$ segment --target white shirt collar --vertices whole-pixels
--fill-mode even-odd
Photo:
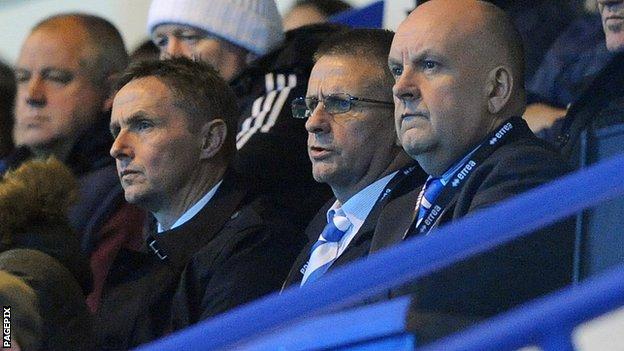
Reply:
[[[352,224],[364,221],[374,206],[378,198],[383,190],[392,178],[397,173],[396,171],[372,183],[357,193],[341,205],[337,199],[332,206],[327,212],[327,220],[330,221],[330,211],[335,211],[341,209]]]
[[[332,206],[327,212],[327,220],[331,220],[330,211],[343,212],[351,223],[351,227],[340,241],[339,246],[339,256],[345,250],[350,241],[354,238],[373,208],[382,192],[389,182],[398,173],[396,171],[372,183],[350,198],[342,205],[336,200]]]
[[[223,180],[221,180],[207,193],[197,202],[179,217],[169,229],[173,229],[185,223],[191,219],[199,212],[205,207],[212,198],[217,191]],[[160,223],[157,224],[157,230],[159,234],[165,231],[162,227]]]

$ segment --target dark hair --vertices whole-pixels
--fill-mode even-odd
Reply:
[[[16,92],[16,84],[13,69],[0,61],[0,157],[6,156],[14,147],[12,139],[13,119],[13,112],[14,100]]]
[[[108,88],[109,77],[120,73],[128,66],[129,58],[121,35],[115,26],[105,19],[97,16],[79,13],[64,13],[49,17],[43,20],[36,25],[31,32],[48,27],[53,27],[59,25],[61,21],[67,20],[71,20],[75,21],[82,26],[88,35],[88,41],[94,51],[94,53],[89,56],[90,60],[85,63],[86,67],[91,74],[92,82],[97,86],[103,86]]]
[[[175,105],[186,112],[191,130],[197,130],[198,126],[216,118],[223,120],[226,124],[227,132],[225,143],[220,152],[225,160],[231,161],[235,154],[236,146],[236,133],[238,126],[239,111],[236,96],[229,86],[212,66],[204,62],[191,60],[185,57],[176,57],[165,60],[149,60],[132,63],[120,78],[116,85],[117,90],[133,80],[146,77],[155,77],[164,82],[174,95]]]
[[[316,8],[320,12],[327,17],[331,16],[338,13],[351,9],[352,7],[351,5],[343,1],[339,0],[298,0],[293,7],[294,8],[301,6],[312,6]]]
[[[151,39],[148,39],[143,41],[134,49],[130,55],[130,61],[133,62],[144,60],[159,59],[160,52],[157,46],[153,43]]]
[[[394,34],[392,31],[380,29],[351,29],[331,36],[324,42],[319,47],[314,56],[315,63],[323,56],[347,56],[365,59],[368,65],[374,65],[379,69],[380,75],[376,81],[380,83],[376,87],[384,90],[388,90],[388,94],[392,93],[390,87],[394,84],[394,80],[387,66],[387,61]]]

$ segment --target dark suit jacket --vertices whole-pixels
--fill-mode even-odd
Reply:
[[[579,165],[581,133],[588,128],[597,129],[616,124],[624,123],[624,53],[618,53],[597,75],[588,87],[571,106],[564,121],[563,133],[559,138],[562,154],[576,169]]]
[[[501,312],[513,306],[572,283],[573,272],[574,221],[568,220],[464,261],[423,278],[390,294],[395,295],[408,293],[413,295],[412,326],[420,342],[426,341],[475,321]],[[440,218],[438,225],[450,222],[557,178],[568,171],[564,161],[553,149],[533,135],[525,124],[517,126],[524,129],[524,137],[504,144],[477,167]],[[371,247],[371,253],[400,242],[412,221],[412,214],[420,189],[416,189],[388,204],[379,220]],[[426,316],[427,324],[418,315]],[[437,315],[443,318],[431,318]],[[436,235],[434,230],[429,235]]]
[[[104,290],[103,301],[98,316],[99,335],[98,343],[102,349],[125,349],[155,339],[172,330],[179,329],[254,299],[279,288],[303,242],[280,219],[279,212],[246,190],[241,179],[229,172],[215,195],[205,207],[192,219],[180,226],[160,234],[151,233],[155,240],[153,250],[148,247],[142,252],[126,250],[120,253]]]
[[[412,174],[404,178],[396,185],[389,198],[375,205],[354,237],[344,251],[330,267],[329,270],[349,263],[369,254],[370,247],[372,238],[377,226],[377,221],[384,207],[402,195],[420,186],[424,183],[426,176],[420,167],[416,166],[417,167]],[[327,212],[335,202],[335,198],[333,198],[321,208],[306,229],[305,233],[309,241],[297,258],[284,284],[284,288],[296,283],[299,284],[303,277],[301,270],[308,260],[310,256],[310,251],[327,223]]]

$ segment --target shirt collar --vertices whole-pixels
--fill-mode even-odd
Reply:
[[[173,229],[185,223],[189,220],[193,218],[197,213],[201,211],[212,198],[215,194],[221,184],[224,180],[221,180],[207,193],[197,202],[179,217],[169,229]],[[165,231],[159,222],[157,225],[157,230],[158,234],[159,234]]]
[[[396,171],[372,183],[357,193],[341,205],[337,199],[332,206],[327,212],[327,221],[329,222],[333,216],[333,212],[337,212],[342,211],[352,224],[356,226],[364,222],[364,221],[374,206],[380,194],[397,172]]]

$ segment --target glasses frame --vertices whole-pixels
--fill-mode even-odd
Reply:
[[[334,114],[345,113],[351,110],[354,104],[358,102],[364,102],[394,107],[394,103],[392,102],[356,97],[346,93],[336,93],[325,96],[321,99],[314,97],[298,97],[291,102],[292,117],[299,119],[304,119],[310,117],[312,113],[316,108],[320,102],[323,102],[324,108],[327,113],[334,115]],[[338,103],[334,104],[327,104],[327,101],[332,101],[332,99],[338,102],[348,102],[348,108],[340,108]],[[314,103],[314,108],[309,107],[313,101]],[[303,111],[304,106],[305,106],[305,110]]]

